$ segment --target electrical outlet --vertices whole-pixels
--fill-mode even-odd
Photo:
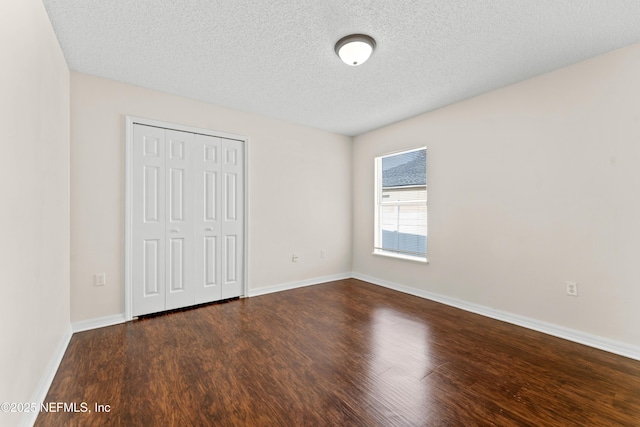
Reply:
[[[576,282],[568,281],[566,283],[566,291],[567,295],[572,296],[578,296],[578,285]]]
[[[106,282],[106,273],[100,273],[94,275],[94,286],[105,286]]]
[[[298,262],[298,256],[295,254],[293,254],[291,260],[291,261],[295,263],[296,262]]]

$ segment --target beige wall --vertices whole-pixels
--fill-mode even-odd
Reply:
[[[630,344],[640,346],[640,267],[640,90],[640,45],[636,45],[356,137],[354,141],[354,243],[353,266],[354,272]],[[373,256],[373,158],[378,155],[423,145],[428,146],[429,220],[428,265]],[[565,296],[565,281],[578,281],[579,297]]]
[[[351,268],[351,142],[350,138],[137,87],[74,72],[71,76],[71,187],[72,191],[71,206],[71,319],[75,322],[124,312],[124,171],[125,151],[124,132],[125,114],[243,135],[249,137],[249,285],[253,289],[348,272]],[[107,273],[107,286],[93,287],[93,275],[100,272]],[[291,256],[294,252],[300,257],[298,263],[291,263]],[[326,259],[320,259],[320,249],[326,250]]]
[[[29,402],[34,399],[44,373],[61,346],[65,345],[70,333],[69,314],[69,72],[43,6],[39,0],[3,0],[0,5],[0,122],[2,153],[0,160],[2,206],[0,210],[0,223],[4,229],[0,241],[0,402]],[[0,414],[0,426],[18,424],[20,414]]]
[[[345,137],[77,73],[69,73],[43,7],[38,0],[6,0],[0,3],[0,110],[3,149],[0,184],[4,202],[0,218],[6,229],[0,247],[0,331],[0,401],[32,401],[56,352],[69,336],[69,320],[76,321],[123,313],[124,163],[124,116],[128,114],[249,136],[249,272],[251,289],[348,272],[359,273],[639,346],[640,272],[636,260],[640,245],[640,84],[640,44],[354,138]],[[373,158],[384,153],[425,145],[429,146],[429,265],[371,256],[373,236]],[[566,279],[579,282],[580,296],[572,299],[563,293]],[[107,272],[107,286],[93,287],[93,273]],[[18,417],[0,413],[0,425],[17,424]],[[69,92],[71,96],[71,162],[69,139]],[[293,252],[300,256],[298,264],[290,261]]]

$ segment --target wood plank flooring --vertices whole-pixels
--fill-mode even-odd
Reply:
[[[40,413],[36,426],[535,426],[640,426],[640,362],[635,361],[363,282],[351,279],[171,313],[110,327],[74,334],[45,402],[86,403],[90,412]],[[95,404],[109,405],[110,412],[95,413]]]

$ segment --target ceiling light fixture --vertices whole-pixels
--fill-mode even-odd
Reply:
[[[353,34],[342,38],[335,44],[335,52],[345,64],[352,66],[357,66],[367,61],[371,55],[376,45],[375,40],[370,36],[362,34]]]

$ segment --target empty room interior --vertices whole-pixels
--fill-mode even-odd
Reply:
[[[469,1],[193,1],[3,0],[0,5],[0,106],[3,149],[1,269],[0,426],[130,425],[387,426],[491,425],[640,426],[640,10],[639,1],[562,0],[554,2]]]

